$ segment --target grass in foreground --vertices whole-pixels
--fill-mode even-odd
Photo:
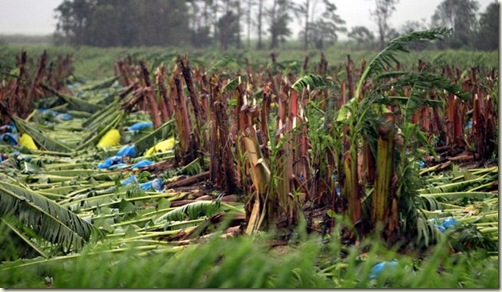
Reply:
[[[78,257],[48,261],[42,261],[21,267],[15,267],[22,262],[13,262],[0,265],[0,286],[8,288],[41,288],[45,287],[64,288],[384,288],[499,288],[498,259],[488,256],[483,250],[453,255],[447,252],[446,244],[438,244],[422,261],[390,251],[377,244],[368,245],[364,243],[357,247],[346,247],[336,243],[322,244],[319,238],[303,239],[300,244],[271,248],[268,240],[261,238],[241,237],[233,239],[215,239],[205,243],[189,246],[178,252],[143,252],[103,253],[105,245],[89,246],[89,251],[95,254],[84,253]],[[398,264],[394,269],[385,269],[375,280],[370,277],[372,269],[377,262],[397,260]]]

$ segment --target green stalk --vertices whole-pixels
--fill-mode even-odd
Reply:
[[[391,188],[390,184],[393,173],[393,153],[394,147],[393,114],[389,114],[387,119],[388,125],[381,125],[379,128],[379,135],[377,143],[377,151],[376,166],[377,168],[374,189],[375,191],[372,200],[372,220],[374,227],[379,222],[383,223],[388,205],[388,199],[391,195]]]

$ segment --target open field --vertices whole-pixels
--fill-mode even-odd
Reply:
[[[0,245],[0,287],[15,288],[349,288],[499,288],[498,245],[498,52],[436,51],[402,52],[409,40],[405,37],[397,39],[381,52],[348,51],[335,48],[324,51],[230,51],[226,53],[198,50],[184,51],[172,48],[68,48],[0,46],[0,102],[2,133],[0,173]],[[444,30],[410,34],[411,39],[440,40]]]

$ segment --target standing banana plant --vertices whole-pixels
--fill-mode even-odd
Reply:
[[[354,91],[352,99],[341,107],[336,121],[344,142],[341,151],[343,159],[342,163],[343,167],[338,167],[342,172],[339,178],[342,189],[342,195],[346,201],[349,217],[358,232],[362,235],[379,225],[383,226],[388,238],[399,233],[400,216],[404,201],[413,203],[412,199],[401,201],[400,196],[406,196],[404,189],[399,187],[399,177],[396,171],[397,166],[404,163],[407,159],[404,153],[408,145],[394,142],[399,140],[398,126],[403,123],[403,115],[406,121],[411,118],[414,109],[428,104],[422,101],[425,96],[417,94],[408,98],[401,98],[409,106],[403,112],[387,113],[396,109],[390,101],[389,94],[390,87],[382,90],[387,85],[382,81],[391,80],[396,75],[409,73],[387,73],[383,74],[387,67],[392,67],[393,63],[399,64],[395,55],[400,52],[408,52],[406,45],[415,41],[430,41],[442,39],[449,34],[450,30],[442,28],[437,28],[429,30],[413,32],[395,39],[370,62],[363,72]],[[376,157],[377,167],[375,175],[375,187],[371,197],[372,203],[371,216],[364,216],[362,204],[365,194],[358,169],[358,158],[361,153],[360,147],[368,142],[374,158]],[[364,85],[369,79],[380,80],[368,90],[361,95]],[[417,80],[428,79],[418,73]],[[417,81],[410,86],[416,86]]]

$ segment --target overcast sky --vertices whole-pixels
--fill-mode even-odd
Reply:
[[[55,31],[56,21],[54,17],[54,10],[63,0],[0,0],[0,34],[50,34]],[[428,23],[437,6],[443,0],[400,0],[390,21],[392,26],[398,28],[408,20],[423,20]],[[333,0],[338,9],[338,13],[346,22],[346,27],[349,29],[354,26],[359,25],[367,26],[370,30],[376,31],[376,26],[370,16],[370,10],[374,9],[375,0]],[[477,0],[480,4],[479,12],[484,12],[487,6],[492,2],[497,0]],[[291,26],[296,33],[300,24],[299,22]]]

